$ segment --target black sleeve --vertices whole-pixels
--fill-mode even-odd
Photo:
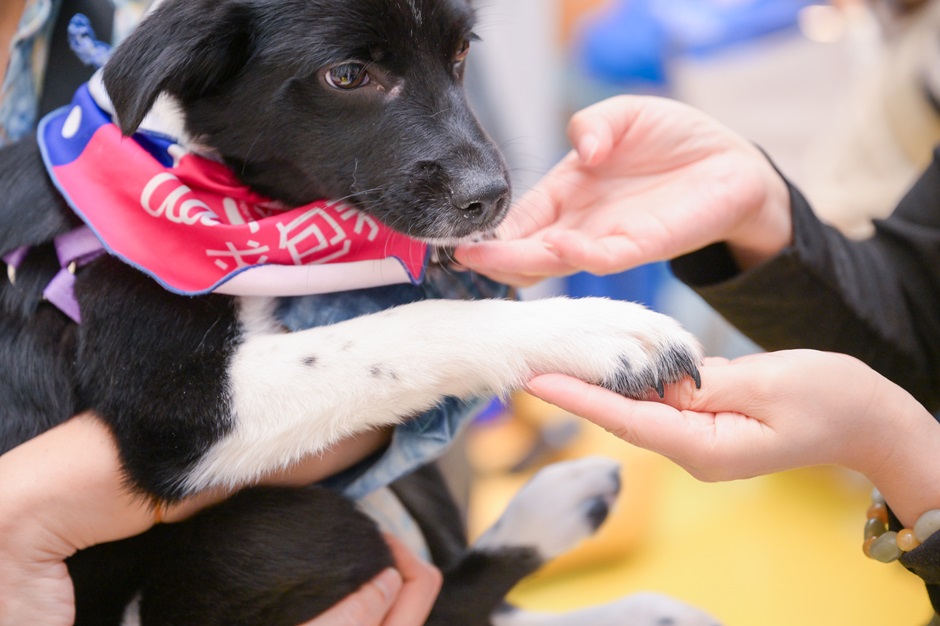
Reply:
[[[745,272],[739,271],[725,246],[718,244],[672,261],[674,274],[692,287],[729,321],[767,350],[803,347],[853,354],[902,386],[934,412],[940,407],[940,192],[940,152],[935,152],[934,161],[888,219],[876,222],[876,234],[864,241],[851,241],[820,221],[797,189],[790,187],[794,229],[794,244],[766,263]]]
[[[912,551],[902,554],[900,561],[907,569],[924,580],[930,601],[935,611],[940,615],[940,533],[935,533],[921,545]],[[900,524],[894,524],[891,529],[896,530],[900,529]]]

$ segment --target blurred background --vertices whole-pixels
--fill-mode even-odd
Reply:
[[[706,111],[764,148],[781,170],[804,191],[820,215],[853,237],[865,237],[872,218],[886,214],[928,161],[940,136],[938,108],[940,61],[940,7],[935,0],[888,0],[825,2],[805,0],[479,0],[481,45],[475,45],[467,79],[476,110],[509,159],[518,196],[568,151],[564,128],[573,111],[621,92],[651,94],[679,99]],[[612,456],[622,462],[624,487],[617,509],[596,539],[518,586],[511,598],[531,609],[563,611],[608,601],[639,591],[663,592],[707,610],[727,626],[922,625],[932,615],[921,581],[897,565],[878,564],[861,554],[862,530],[871,487],[861,477],[833,468],[816,468],[726,484],[700,484],[664,459],[632,447],[522,394],[504,406],[495,406],[468,431],[463,462],[472,469],[463,489],[472,535],[493,521],[516,489],[539,467],[556,460],[594,454]],[[545,284],[523,293],[523,298],[550,294],[597,295],[640,301],[679,319],[703,341],[709,354],[735,356],[757,349],[670,276],[666,265],[654,265],[603,278],[581,275]]]

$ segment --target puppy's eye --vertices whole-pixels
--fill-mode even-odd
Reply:
[[[329,85],[337,89],[344,90],[351,90],[368,84],[369,80],[369,76],[364,64],[358,63],[347,63],[331,68],[326,75],[326,80]]]

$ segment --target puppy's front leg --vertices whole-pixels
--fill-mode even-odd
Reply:
[[[234,427],[204,455],[187,478],[187,486],[194,490],[216,485],[238,485],[293,462],[307,454],[325,450],[341,438],[371,428],[398,423],[436,405],[444,396],[468,397],[487,394],[503,394],[524,384],[534,373],[561,372],[603,385],[629,396],[642,397],[662,385],[695,373],[700,356],[697,342],[671,319],[632,303],[593,298],[577,300],[560,298],[528,302],[499,301],[423,301],[334,325],[291,334],[249,333],[237,350],[228,373]]]

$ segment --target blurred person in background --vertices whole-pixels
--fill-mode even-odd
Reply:
[[[802,189],[812,201],[816,213],[852,237],[863,238],[873,233],[872,220],[885,217],[904,191],[908,189],[931,160],[934,145],[940,142],[940,3],[936,0],[833,0],[842,13],[842,38],[847,44],[849,76],[844,93],[839,94],[835,110],[824,117],[825,123],[807,149],[799,175]]]

